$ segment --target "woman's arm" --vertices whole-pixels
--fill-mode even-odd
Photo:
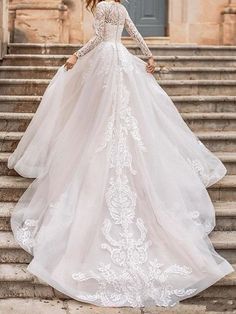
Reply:
[[[105,24],[105,12],[104,3],[101,2],[97,4],[95,14],[95,22],[94,20],[95,28],[95,36],[88,41],[82,48],[77,51],[66,61],[65,66],[66,70],[73,68],[74,65],[79,57],[81,57],[85,55],[93,49],[103,40],[103,36]]]
[[[126,11],[125,28],[131,37],[136,41],[140,48],[143,54],[148,57],[148,61],[147,64],[146,69],[148,73],[154,73],[155,69],[155,62],[152,54],[142,36],[137,29],[135,25],[131,19],[129,15],[127,9]]]
[[[105,9],[104,4],[105,3],[101,2],[97,4],[95,14],[95,36],[88,41],[83,47],[73,54],[76,55],[78,57],[82,57],[96,47],[103,39],[105,23]]]
[[[135,25],[131,19],[127,10],[126,11],[125,28],[126,30],[132,38],[136,41],[139,46],[141,50],[144,55],[150,58],[154,57],[153,56],[147,45],[142,36],[137,29]]]

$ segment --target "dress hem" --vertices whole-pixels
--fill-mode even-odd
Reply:
[[[53,280],[48,272],[34,259],[33,259],[27,268],[28,271],[55,289],[77,301],[101,307],[115,307],[119,308],[126,307],[132,308],[132,306],[128,305],[109,305],[109,306],[83,299],[79,298],[75,295],[73,293],[69,293],[59,284],[54,280]],[[184,298],[179,297],[179,300],[173,304],[168,306],[163,306],[155,305],[155,306],[165,308],[173,308],[173,306],[178,305],[180,301],[182,301],[186,299],[191,298],[203,291],[227,275],[235,271],[234,270],[233,268],[227,261],[223,261],[222,263],[218,265],[220,274],[219,274],[213,278],[212,278],[211,282],[205,283],[206,279],[205,277],[204,281],[200,281],[202,284],[201,288],[197,290],[194,294],[188,296],[182,297]],[[154,307],[154,301],[153,304],[149,305]]]

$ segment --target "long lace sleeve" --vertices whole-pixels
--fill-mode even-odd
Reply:
[[[137,29],[135,25],[131,19],[128,13],[128,11],[126,11],[125,28],[126,30],[132,38],[136,41],[140,48],[143,54],[148,57],[152,57],[152,54],[142,36]]]
[[[96,8],[94,25],[95,27],[95,36],[88,41],[83,47],[74,53],[77,57],[82,57],[93,49],[103,40],[103,36],[105,24],[105,9],[103,4],[102,2],[98,4]]]

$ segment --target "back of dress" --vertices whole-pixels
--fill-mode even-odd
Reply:
[[[103,1],[97,4],[95,14],[95,19],[94,23],[95,29],[95,36],[90,40],[80,49],[76,53],[78,57],[81,57],[89,52],[93,49],[99,44],[103,41],[120,41],[121,39],[123,28],[125,28],[129,34],[137,43],[145,56],[150,57],[153,55],[147,46],[143,38],[137,29],[130,17],[125,7],[118,2],[112,1],[109,2]]]
[[[96,20],[95,20],[98,24],[99,25],[95,25],[95,29],[97,29],[101,26],[101,32],[104,41],[120,41],[121,39],[123,28],[124,28],[127,14],[127,12],[124,6],[117,2],[108,2],[102,1],[104,2],[100,2],[97,6],[96,16]]]
[[[11,216],[11,226],[16,241],[26,251],[34,256],[27,270],[51,286],[76,300],[107,307],[140,307],[156,305],[171,308],[180,301],[195,295],[232,271],[233,267],[215,251],[207,235],[215,228],[215,218],[213,205],[206,189],[224,176],[227,170],[218,158],[211,153],[188,127],[176,109],[171,99],[156,81],[155,77],[146,71],[146,63],[129,52],[120,41],[122,31],[124,27],[139,44],[144,54],[149,56],[150,52],[123,5],[113,2],[100,2],[96,7],[95,22],[96,35],[78,52],[79,60],[69,72],[62,66],[54,77],[43,97],[39,107],[16,149],[8,160],[8,166],[24,176],[36,178],[20,198]],[[16,202],[27,182],[17,179],[13,194],[7,191],[9,180],[1,188],[3,200]],[[214,192],[213,196],[217,202],[227,196],[220,186]],[[6,135],[3,146],[9,150],[14,148]]]

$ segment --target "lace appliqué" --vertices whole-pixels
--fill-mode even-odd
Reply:
[[[123,92],[121,98],[121,106],[119,112],[116,112],[115,106],[113,106],[113,111],[108,121],[107,128],[105,132],[105,140],[103,144],[98,147],[97,152],[101,151],[107,147],[108,143],[112,142],[111,149],[111,153],[117,151],[117,148],[119,148],[119,145],[117,145],[117,132],[115,123],[118,117],[117,116],[118,114],[119,118],[120,126],[118,140],[119,144],[126,148],[127,136],[129,133],[138,146],[141,151],[146,151],[146,148],[142,140],[139,129],[137,120],[132,114],[132,110],[129,104],[129,93],[127,89],[123,85]],[[120,149],[117,156],[122,157],[123,160],[124,155],[129,155],[131,156],[127,149],[123,149],[123,153]]]
[[[82,57],[96,47],[100,43],[104,40],[104,36],[105,30],[106,25],[115,25],[121,28],[119,32],[119,38],[116,38],[116,40],[120,40],[121,35],[122,31],[122,27],[125,27],[130,36],[136,41],[140,48],[143,54],[148,57],[152,57],[152,54],[148,47],[143,38],[132,21],[127,11],[123,5],[116,3],[107,3],[103,1],[98,3],[96,7],[95,19],[94,20],[95,36],[91,39],[80,49],[75,53],[78,57]],[[115,35],[114,31],[110,34]]]
[[[210,178],[209,177],[205,172],[204,168],[200,161],[199,161],[195,159],[196,160],[187,159],[187,160],[194,171],[199,177],[204,185],[207,186],[209,182]]]
[[[77,295],[78,298],[87,300],[91,302],[101,300],[101,303],[105,306],[113,306],[115,305],[120,306],[128,304],[133,307],[140,307],[144,306],[143,302],[144,300],[153,299],[156,305],[166,307],[176,305],[172,301],[173,296],[176,297],[184,297],[192,295],[197,290],[193,289],[176,289],[168,283],[168,279],[175,277],[186,277],[191,274],[191,270],[185,266],[173,265],[163,269],[163,264],[158,263],[158,260],[148,262],[147,271],[145,272],[138,267],[134,270],[128,270],[121,273],[116,273],[110,264],[102,264],[98,267],[99,275],[92,271],[88,274],[78,273],[73,276],[74,279],[82,282],[91,279],[97,280],[100,284],[100,288],[95,295],[88,294],[84,295]]]
[[[106,13],[104,4],[102,3],[101,3],[97,5],[96,10],[94,22],[95,36],[91,39],[80,49],[75,53],[78,57],[82,57],[93,49],[103,40],[103,36],[105,24],[105,13]]]
[[[129,34],[138,44],[143,54],[148,57],[152,57],[152,54],[143,38],[137,29],[130,17],[127,11],[127,16],[125,22],[125,28]]]
[[[21,227],[18,226],[16,230],[16,238],[17,242],[21,244],[28,252],[32,254],[32,251],[35,243],[33,235],[34,235],[35,228],[37,225],[37,221],[32,219],[27,219],[26,221],[25,219],[23,226]]]
[[[93,68],[94,74],[92,74],[96,76],[98,81],[101,81],[102,79],[103,83],[102,88],[104,89],[108,86],[111,78],[110,75],[113,71],[114,64],[113,53],[110,46],[108,46],[101,44],[100,46],[103,51],[102,50],[101,54],[98,48],[98,54],[100,57],[99,59],[100,65],[99,69],[96,71],[95,72]],[[109,54],[112,54],[110,58],[109,55]]]
[[[140,152],[146,151],[139,130],[137,121],[131,113],[131,109],[129,106],[129,94],[124,85],[123,80],[122,71],[118,71],[118,93],[114,96],[115,100],[112,114],[109,119],[105,135],[105,142],[98,148],[97,153],[107,148],[108,157],[111,175],[105,196],[105,200],[109,213],[109,218],[106,218],[103,224],[102,233],[106,241],[101,244],[101,248],[110,254],[111,263],[100,262],[96,270],[89,270],[86,272],[79,272],[71,274],[73,279],[82,283],[91,280],[95,280],[99,284],[96,293],[78,294],[77,297],[82,300],[86,300],[92,302],[100,303],[104,306],[126,306],[139,307],[143,306],[147,300],[153,300],[153,303],[160,306],[172,306],[176,303],[173,299],[173,296],[181,297],[193,294],[197,290],[193,289],[175,289],[170,282],[176,277],[185,278],[192,274],[192,270],[185,266],[173,265],[165,266],[156,260],[149,260],[148,250],[152,243],[148,238],[148,232],[143,221],[140,217],[136,217],[137,195],[131,186],[130,181],[132,175],[136,175],[136,171],[132,165],[132,156],[128,144],[128,138],[132,138]],[[130,170],[128,174],[126,169]]]
[[[131,72],[135,72],[134,75],[138,72],[139,68],[138,70],[137,67],[134,67],[133,62],[133,58],[131,58],[129,53],[127,53],[126,49],[124,49],[123,45],[121,46],[119,46],[118,50],[120,65],[123,71],[127,73]]]
[[[114,25],[124,25],[125,19],[124,13],[125,9],[124,7],[116,4],[115,7],[113,3],[109,3],[111,4],[107,4],[108,10],[107,8],[108,14],[106,14],[106,18],[105,19],[106,23],[108,23]]]
[[[200,216],[200,212],[198,211],[194,211],[192,212],[191,213],[191,217],[197,226],[202,227],[203,227],[205,233],[208,234],[212,231],[214,227],[211,222],[210,219],[207,219],[204,221],[203,222]]]

